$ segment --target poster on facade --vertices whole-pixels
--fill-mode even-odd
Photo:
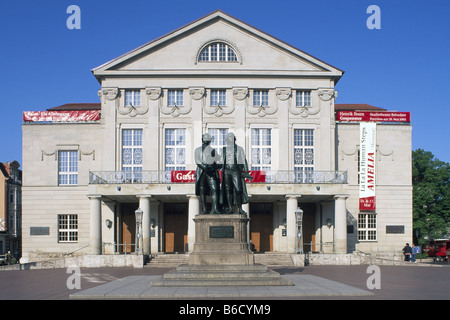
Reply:
[[[365,211],[375,211],[375,169],[376,141],[376,123],[372,122],[360,122],[360,153],[359,166],[360,170],[359,193],[359,209]]]

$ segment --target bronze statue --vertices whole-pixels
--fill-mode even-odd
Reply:
[[[236,139],[234,133],[228,133],[225,139],[226,143],[226,147],[223,148],[222,159],[222,183],[220,197],[220,201],[223,205],[225,209],[225,213],[229,214],[233,214],[233,205],[238,205],[239,214],[247,214],[242,208],[242,204],[248,203],[248,195],[245,182],[245,178],[252,180],[253,178],[248,171],[248,166],[243,148],[235,144]]]
[[[218,214],[222,213],[219,207],[219,188],[220,180],[218,171],[219,167],[218,162],[219,158],[216,154],[216,150],[210,146],[211,138],[211,134],[205,133],[202,137],[202,146],[195,149],[195,160],[197,165],[195,185],[195,194],[201,198],[202,208],[202,214],[207,214],[206,200],[208,195],[210,195],[212,200],[212,207],[211,214]]]

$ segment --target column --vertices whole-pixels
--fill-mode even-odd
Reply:
[[[189,198],[188,211],[188,252],[192,252],[194,248],[195,238],[195,224],[194,220],[193,220],[196,215],[200,213],[200,205],[199,196],[197,196],[193,194],[188,194],[187,197]]]
[[[143,254],[145,255],[149,255],[150,253],[150,239],[151,241],[150,232],[150,200],[151,196],[149,195],[138,195],[139,199],[139,207],[143,212],[142,220],[142,224]]]
[[[247,216],[250,220],[250,204],[249,202],[245,204],[242,204],[242,208],[247,214]],[[249,244],[250,240],[250,229],[251,219],[247,225],[247,241]],[[252,195],[248,195],[249,200],[251,196]]]
[[[337,195],[333,198],[335,198],[335,222],[334,239],[335,253],[347,253],[347,226],[346,203],[346,198],[349,196],[343,195]]]
[[[297,234],[296,225],[295,211],[298,207],[298,201],[299,195],[286,195],[287,202],[286,211],[286,219],[287,245],[286,249],[287,253],[295,253],[296,232]]]
[[[101,224],[101,195],[91,195],[93,196],[88,196],[90,200],[90,248],[91,254],[96,255],[102,255],[102,247]]]

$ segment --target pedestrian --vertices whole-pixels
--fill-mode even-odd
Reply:
[[[410,263],[410,258],[412,253],[412,249],[409,244],[410,243],[406,243],[406,245],[403,249],[404,257],[405,255],[404,261],[409,261]]]
[[[412,244],[412,245],[411,262],[416,263],[416,254],[419,254],[420,252],[420,248],[413,245],[415,244]]]

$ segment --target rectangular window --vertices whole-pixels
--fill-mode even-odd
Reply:
[[[260,170],[265,171],[270,175],[271,167],[271,129],[258,129],[254,128],[251,132],[251,170]]]
[[[140,90],[125,90],[125,106],[139,106],[141,105],[140,100]]]
[[[213,106],[226,106],[226,90],[211,90],[210,105]]]
[[[136,182],[142,177],[143,163],[143,129],[122,129],[122,171],[124,172],[126,180]]]
[[[253,105],[256,106],[268,106],[268,90],[255,90],[253,94]]]
[[[165,129],[165,164],[166,170],[170,171],[175,170],[186,170],[186,129]]]
[[[78,185],[78,151],[58,151],[58,185]]]
[[[313,178],[314,166],[314,130],[310,129],[294,129],[294,170],[296,181],[299,183],[312,182]]]
[[[168,90],[168,105],[171,106],[183,106],[183,90]]]
[[[311,106],[311,91],[296,91],[296,106],[300,106],[300,107],[304,106],[307,107]]]
[[[376,241],[377,239],[377,230],[376,232],[377,227],[376,214],[372,213],[359,213],[358,218],[358,240],[361,241]]]
[[[225,139],[227,132],[228,134],[228,129],[217,129],[210,128],[208,131],[212,138],[211,144],[209,145],[215,149],[218,154],[222,154],[223,149],[226,145]]]
[[[68,243],[69,242],[78,242],[78,215],[74,214],[66,214],[62,215],[58,215],[58,242]]]

